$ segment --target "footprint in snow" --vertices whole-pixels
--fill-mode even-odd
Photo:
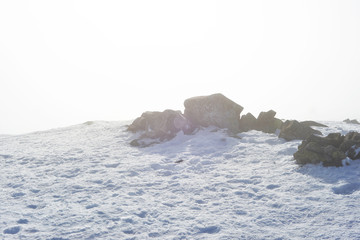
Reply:
[[[108,168],[116,168],[121,164],[117,163],[112,163],[114,164],[105,164],[105,167]]]
[[[152,232],[147,235],[152,238],[156,238],[160,237],[160,234],[157,232]]]
[[[132,230],[130,229],[128,230],[123,230],[123,233],[131,235],[135,234],[136,233]]]
[[[237,210],[234,212],[238,215],[247,215],[247,212],[242,210]]]
[[[26,219],[20,219],[16,222],[19,224],[28,224],[29,221]]]
[[[216,226],[207,226],[209,227],[198,228],[198,233],[202,233],[213,234],[218,233],[220,231],[220,227]]]
[[[280,185],[272,184],[269,185],[265,187],[270,190],[275,189],[280,187]]]
[[[0,154],[0,158],[1,157],[5,159],[11,158],[12,156],[13,155],[4,154]]]
[[[95,208],[99,206],[98,204],[92,204],[88,205],[84,208],[89,209]]]
[[[3,231],[4,234],[16,234],[20,231],[20,227],[19,226],[15,226],[15,227],[8,228]]]
[[[360,183],[347,183],[349,184],[345,184],[339,187],[332,187],[333,193],[343,195],[349,195],[353,193],[358,190],[360,190]]]
[[[27,205],[27,208],[33,209],[37,209],[39,207],[36,205],[30,204],[32,205]]]
[[[29,233],[35,233],[40,231],[34,228],[32,228],[30,229],[24,230]]]
[[[35,194],[40,192],[40,190],[36,189],[32,189],[30,190],[32,193],[36,193]]]
[[[124,222],[133,224],[134,223],[136,222],[131,218],[126,218],[122,220],[124,221]]]
[[[9,183],[7,186],[11,188],[15,188],[13,189],[18,188],[24,185],[22,184]]]
[[[147,212],[146,211],[142,211],[139,213],[134,213],[135,215],[141,218],[145,218],[147,214]]]
[[[16,192],[18,193],[13,193],[11,196],[14,198],[19,198],[26,195],[25,193],[21,192]]]

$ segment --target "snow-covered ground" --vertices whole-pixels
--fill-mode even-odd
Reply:
[[[214,131],[210,128],[199,131],[195,136],[179,135],[171,141],[146,148],[135,148],[128,145],[133,136],[125,130],[125,122],[95,122],[65,128],[14,136],[0,136],[0,239],[193,239],[360,239],[360,161],[354,161],[348,166],[339,168],[308,165],[301,167],[295,164],[292,155],[301,141],[286,142],[275,135],[254,131],[238,134],[241,139],[227,136],[223,131]],[[346,133],[351,130],[360,131],[360,126],[336,122],[325,122],[330,128],[317,128],[325,133],[336,132]]]

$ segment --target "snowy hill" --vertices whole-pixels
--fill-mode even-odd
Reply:
[[[133,136],[126,129],[124,122],[91,122],[86,124],[16,136],[0,136],[0,239],[234,239],[358,239],[360,235],[360,161],[354,161],[348,166],[339,168],[316,165],[297,166],[292,155],[301,141],[286,142],[275,135],[254,131],[238,134],[239,138],[229,137],[224,131],[207,128],[191,136],[179,134],[171,141],[145,148],[136,148],[129,145]],[[330,128],[316,128],[324,133],[337,132],[345,134],[351,130],[360,131],[360,126],[336,122],[324,122]]]

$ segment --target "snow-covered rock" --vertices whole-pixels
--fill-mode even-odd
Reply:
[[[154,143],[161,142],[165,140],[169,140],[176,136],[176,132],[177,133],[182,130],[185,133],[190,133],[194,130],[189,122],[183,115],[180,111],[166,110],[162,112],[152,111],[144,112],[141,116],[133,121],[131,125],[129,125],[128,130],[134,133],[140,132],[140,137],[132,141],[130,145],[137,146],[148,146]]]

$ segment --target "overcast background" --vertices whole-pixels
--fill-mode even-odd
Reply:
[[[341,0],[307,1],[198,1],[194,0],[169,1],[92,1],[88,0],[78,1],[0,1],[0,134],[14,134],[65,126],[92,120],[129,120],[138,117],[143,111],[172,109],[183,110],[183,102],[186,98],[220,92],[244,107],[243,114],[251,111],[256,117],[260,111],[275,110],[278,118],[306,120],[343,120],[347,118],[359,118],[360,64],[360,1]]]

